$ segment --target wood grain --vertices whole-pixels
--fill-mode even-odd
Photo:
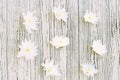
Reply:
[[[0,19],[3,25],[0,25],[0,29],[3,29],[3,32],[0,33],[0,80],[120,80],[120,19],[120,0],[0,0]],[[18,46],[21,42],[21,41],[25,39],[32,39],[38,46],[39,52],[40,54],[32,61],[27,61],[26,59],[22,58],[18,58],[16,57],[18,53],[19,49]],[[45,77],[45,73],[42,68],[41,65],[45,58],[54,59],[54,63],[59,65],[60,69],[60,70],[63,75],[62,77],[53,78],[49,77],[49,78]],[[26,11],[30,11],[34,12],[34,14],[38,19],[40,23],[38,25],[38,29],[37,31],[33,31],[32,34],[28,34],[23,24],[23,19],[22,14],[28,12]],[[105,56],[101,57],[100,56],[96,54],[94,55],[91,53],[90,46],[91,45],[93,40],[96,40],[99,39],[107,46],[108,52]],[[59,49],[54,48],[53,46],[49,44],[49,41],[54,37],[58,35],[62,35],[67,36],[70,38],[70,45],[66,47]],[[80,69],[80,65],[81,63],[85,63],[87,62],[92,63],[96,65],[96,67],[99,71],[99,72],[96,76],[92,78],[92,77],[89,78],[84,75],[83,74]],[[64,22],[56,20],[54,15],[52,12],[54,5],[55,7],[62,6],[60,7],[65,7],[69,13],[69,16],[67,26]],[[91,11],[95,12],[99,15],[101,19],[99,21],[97,25],[93,25],[84,22],[83,17],[86,11]]]

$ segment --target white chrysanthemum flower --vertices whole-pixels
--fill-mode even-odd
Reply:
[[[93,51],[94,51],[98,54],[102,56],[103,55],[106,53],[107,53],[107,51],[106,46],[102,44],[100,40],[95,40],[97,41],[93,41],[92,47]]]
[[[54,11],[55,16],[57,19],[58,20],[62,20],[67,23],[68,13],[65,8],[63,8],[57,7],[59,8],[55,7],[54,8],[53,13]]]
[[[82,70],[83,73],[89,77],[90,76],[92,76],[93,78],[94,74],[95,74],[99,71],[96,69],[95,70],[95,66],[94,65],[85,63],[86,64],[81,64]]]
[[[61,76],[61,74],[59,70],[58,65],[54,65],[54,64],[53,60],[50,61],[46,60],[45,63],[43,63],[41,64],[44,69],[45,72],[46,70],[46,76],[53,76],[51,77],[56,76]]]
[[[28,12],[26,15],[23,13],[23,17],[25,21],[24,21],[23,25],[24,24],[26,29],[30,34],[32,30],[37,30],[37,22],[38,24],[37,19],[33,14],[33,13]]]
[[[19,45],[20,51],[17,56],[18,57],[22,57],[23,56],[27,59],[32,59],[39,54],[38,53],[37,47],[33,42],[29,40],[30,41],[25,40],[24,43],[23,41],[21,45]]]
[[[57,36],[53,38],[52,41],[50,41],[51,44],[57,48],[63,47],[69,45],[69,39],[70,38],[61,36]]]
[[[89,12],[85,13],[84,18],[85,22],[88,22],[93,24],[97,24],[97,23],[99,19],[94,13],[91,12],[87,13]]]

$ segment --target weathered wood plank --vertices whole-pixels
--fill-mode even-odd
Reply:
[[[4,31],[0,34],[0,80],[119,80],[120,78],[120,53],[119,55],[120,47],[120,30],[119,26],[120,12],[120,1],[118,0],[64,0],[1,0],[0,3],[0,19],[3,23],[3,27]],[[31,39],[38,45],[39,53],[40,53],[36,58],[35,60],[31,61],[27,61],[26,59],[22,58],[18,58],[16,57],[18,53],[19,50],[18,45],[22,43],[20,42],[25,39],[28,38],[26,39]],[[58,64],[60,68],[61,74],[62,72],[62,77],[53,78],[49,77],[51,78],[46,77],[42,67],[41,68],[41,64],[46,58],[53,59],[55,64]],[[33,31],[32,34],[28,34],[23,24],[23,13],[27,13],[27,11],[33,11],[40,23],[38,25],[38,29],[37,31]],[[92,54],[90,49],[93,40],[96,40],[99,39],[107,46],[108,52],[105,56],[101,57],[100,56],[96,54]],[[81,71],[80,68],[80,64],[83,63],[87,63],[85,62],[93,63],[99,71],[99,73],[93,78],[89,78],[84,75]],[[60,35],[68,36],[70,39],[70,45],[66,47],[59,49],[57,49],[50,44],[49,42],[53,37],[58,36],[62,36]],[[64,7],[65,7],[69,13],[68,23],[66,26],[64,22],[56,20],[54,14],[52,13],[53,7],[59,7],[57,6]],[[95,12],[99,15],[101,19],[99,21],[97,25],[92,25],[88,23],[85,23],[83,17],[86,11],[91,11]],[[65,29],[67,29],[68,27],[68,32],[64,33]]]
[[[79,59],[80,55],[78,54],[80,54],[78,50],[79,50],[79,43],[78,45],[79,41],[79,37],[78,39],[80,33],[79,32],[79,26],[80,28],[79,23],[79,14],[78,9],[79,5],[79,1],[77,0],[71,1],[73,0],[68,0],[67,3],[68,4],[67,7],[69,12],[68,27],[68,34],[70,38],[70,45],[67,50],[68,50],[67,53],[67,71],[66,76],[67,74],[67,79],[65,80],[71,80],[76,79],[74,80],[79,80],[79,76],[78,78],[79,72],[79,67],[80,67],[79,63]]]

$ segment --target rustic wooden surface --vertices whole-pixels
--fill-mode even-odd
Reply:
[[[1,33],[0,34],[0,80],[120,80],[120,25],[120,0],[0,0],[0,16],[2,23],[3,21],[3,26],[1,24],[0,27],[3,27],[3,32]],[[18,50],[19,52],[18,46],[22,40],[26,39],[24,38],[30,38],[35,41],[35,42],[39,47],[39,51],[40,55],[38,55],[34,61],[27,61],[23,58],[17,58]],[[63,75],[61,78],[57,78],[55,79],[51,78],[47,78],[45,77],[45,73],[42,69],[40,65],[43,62],[44,58],[50,58],[55,60],[55,63],[59,64],[59,66]],[[24,27],[23,23],[22,12],[33,11],[38,18],[40,22],[38,26],[38,30],[33,32],[31,35],[27,33]],[[90,49],[90,44],[91,46],[93,40],[95,40],[98,39],[102,40],[102,42],[106,44],[108,51],[108,52],[105,56],[101,57],[100,56],[91,54]],[[56,49],[49,44],[49,40],[50,40],[56,35],[66,35],[70,37],[70,45],[64,48],[60,49]],[[66,7],[69,13],[68,24],[67,26],[64,25],[64,23],[56,20],[52,12],[53,7],[58,5],[62,7]],[[80,65],[81,63],[85,63],[87,62],[91,62],[95,64],[97,69],[99,70],[99,73],[93,78],[89,78],[82,74],[80,70]],[[86,23],[83,21],[83,17],[86,11],[93,11],[100,15],[101,18],[97,25],[93,25]],[[68,32],[64,33],[65,26],[66,27],[68,28]]]

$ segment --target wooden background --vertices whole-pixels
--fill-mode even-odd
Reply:
[[[120,25],[120,0],[0,0],[0,16],[2,23],[3,21],[3,26],[1,24],[0,27],[1,28],[3,27],[3,31],[0,35],[0,80],[120,80]],[[18,46],[25,38],[29,39],[30,38],[35,41],[35,42],[39,47],[39,54],[34,61],[28,61],[23,58],[17,58],[18,50],[19,52]],[[45,77],[45,73],[42,69],[41,64],[44,60],[44,58],[49,58],[54,59],[56,64],[59,64],[60,69],[63,76],[59,78],[47,78]],[[35,14],[38,18],[40,22],[38,26],[38,30],[33,32],[31,35],[26,31],[23,24],[23,20],[22,16],[23,12],[28,12],[26,11],[31,11],[35,13]],[[56,49],[52,46],[49,43],[49,39],[50,40],[56,35],[65,35],[70,37],[70,45],[64,48],[60,49]],[[91,46],[93,40],[96,40],[99,39],[107,46],[108,52],[105,56],[101,57],[100,56],[95,54],[95,55],[91,54],[90,48],[90,44]],[[58,5],[62,7],[65,7],[69,13],[68,24],[66,27],[62,21],[57,21],[54,16],[52,12],[53,7]],[[80,70],[80,65],[81,63],[85,63],[88,62],[95,64],[97,69],[99,70],[99,72],[95,77],[91,78],[86,77]],[[100,15],[100,19],[97,25],[92,25],[84,22],[83,17],[86,11],[91,11],[95,12]],[[67,33],[64,32],[65,28],[69,28]]]

